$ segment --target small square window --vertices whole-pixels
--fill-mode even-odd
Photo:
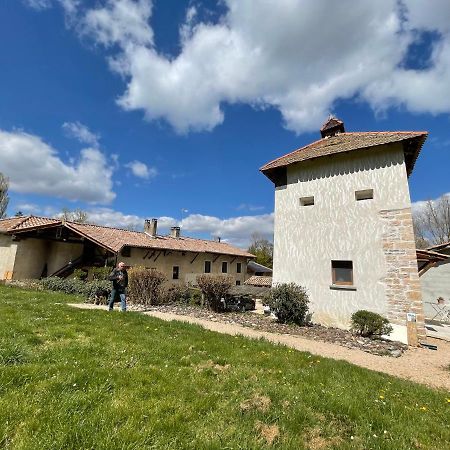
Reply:
[[[355,197],[356,201],[359,201],[373,199],[373,189],[366,189],[368,190],[363,190],[355,191]]]
[[[179,266],[173,266],[173,272],[172,279],[176,280],[179,279]]]
[[[236,267],[236,271],[237,273],[241,273],[242,269],[242,263],[238,262]]]
[[[332,281],[333,285],[353,285],[353,265],[352,261],[332,261]]]
[[[205,261],[204,264],[204,273],[211,273],[211,261]]]
[[[240,280],[236,280],[236,286],[240,286],[241,285],[241,281]]]
[[[314,205],[314,196],[311,196],[307,197],[301,197],[300,200],[300,205],[303,206],[310,206]]]
[[[228,273],[228,262],[222,262],[222,273]]]

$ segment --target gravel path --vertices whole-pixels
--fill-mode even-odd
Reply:
[[[274,343],[279,343],[301,351],[306,351],[321,356],[344,361],[369,369],[430,386],[430,387],[450,390],[450,342],[429,339],[429,342],[438,346],[438,350],[434,351],[421,348],[409,348],[400,358],[392,358],[370,354],[360,350],[346,348],[336,344],[308,339],[301,336],[286,335],[257,330],[235,324],[223,323],[190,316],[154,311],[142,312],[147,315],[168,321],[173,320],[197,324],[208,330],[231,335],[241,335],[255,339],[263,338]],[[105,306],[98,306],[90,304],[69,304],[69,306],[84,309],[95,309],[106,310]]]

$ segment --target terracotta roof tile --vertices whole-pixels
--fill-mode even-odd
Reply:
[[[245,285],[257,286],[262,287],[271,287],[272,285],[272,277],[264,276],[258,276],[254,275],[244,282]]]
[[[226,254],[236,256],[255,257],[246,251],[233,246],[225,242],[220,242],[197,239],[186,237],[175,238],[168,236],[159,236],[153,237],[145,233],[140,232],[94,225],[67,222],[65,226],[83,235],[116,252],[117,252],[124,246],[159,249],[164,250],[172,250],[207,253]]]
[[[274,160],[264,165],[260,170],[272,180],[271,173],[275,170],[296,163],[320,157],[351,151],[363,149],[369,149],[385,144],[408,141],[412,143],[411,154],[407,161],[407,167],[408,175],[412,172],[415,161],[426,138],[428,133],[424,131],[416,132],[354,132],[338,134],[332,137],[321,139]]]
[[[219,242],[185,237],[175,238],[168,236],[159,236],[153,237],[143,232],[133,231],[117,228],[108,227],[90,224],[83,224],[72,222],[64,222],[58,219],[33,216],[28,216],[17,218],[11,218],[0,220],[0,232],[12,233],[16,231],[21,232],[38,228],[43,228],[51,226],[63,225],[75,232],[97,243],[101,246],[118,253],[123,246],[195,252],[223,254],[253,258],[254,256],[246,251],[231,245],[225,242]]]

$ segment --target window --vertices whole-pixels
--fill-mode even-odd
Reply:
[[[366,200],[371,199],[373,199],[373,189],[366,189],[368,190],[363,190],[355,191],[355,197],[356,201]]]
[[[205,261],[204,264],[204,273],[211,273],[211,261]]]
[[[236,286],[240,286],[241,285],[241,281],[240,280],[236,280]]]
[[[222,262],[222,273],[228,273],[228,262]]]
[[[332,281],[333,285],[353,285],[353,265],[352,261],[332,261]]]
[[[300,205],[303,206],[310,206],[314,205],[314,196],[311,196],[307,197],[301,197],[300,200]]]
[[[131,248],[128,246],[124,246],[121,251],[121,256],[126,257],[130,257],[131,255]]]
[[[238,262],[236,267],[236,271],[237,273],[241,273],[242,269],[242,263]]]
[[[179,266],[173,266],[173,270],[172,279],[176,280],[179,279]]]

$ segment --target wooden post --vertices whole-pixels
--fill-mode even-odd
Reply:
[[[413,347],[417,347],[419,346],[417,329],[416,317],[416,313],[407,313],[407,337],[408,345]]]

